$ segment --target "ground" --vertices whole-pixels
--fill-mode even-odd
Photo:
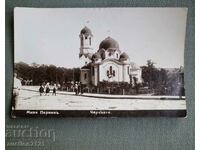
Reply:
[[[56,96],[51,93],[47,96],[40,96],[38,91],[39,87],[35,86],[23,86],[20,92],[19,98],[16,109],[19,110],[186,110],[186,102],[183,98],[181,101],[178,97],[170,96],[141,96],[143,95],[137,96],[126,96],[118,95],[118,96],[95,94],[85,94],[77,96],[73,93],[67,92],[60,92],[58,91]]]

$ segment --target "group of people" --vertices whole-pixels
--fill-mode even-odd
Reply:
[[[39,90],[40,96],[45,95],[47,95],[48,96],[51,90],[49,82],[48,81],[45,85],[44,83],[40,85]],[[76,82],[74,85],[75,96],[76,95],[83,94],[83,84],[82,86],[81,82]],[[55,83],[52,89],[52,95],[55,95],[56,97],[57,86]]]
[[[50,85],[48,81],[45,86],[45,84],[41,84],[39,89],[40,95],[41,96],[44,94],[48,96],[49,96],[50,91],[51,89],[50,90]],[[56,93],[57,87],[55,83],[52,90],[52,92],[53,90],[52,95],[55,95],[56,97]]]
[[[83,86],[81,82],[76,82],[74,85],[75,95],[83,94]]]

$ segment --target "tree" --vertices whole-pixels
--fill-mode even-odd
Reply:
[[[153,62],[150,58],[150,60],[147,60],[147,67],[150,68],[155,68],[155,64],[157,63]]]
[[[44,82],[57,83],[63,84],[63,82],[67,83],[68,81],[72,81],[74,77],[75,82],[76,81],[79,81],[80,73],[80,68],[76,68],[70,69],[72,68],[57,67],[53,65],[43,65],[45,64],[40,65],[35,63],[33,63],[30,65],[27,64],[23,62],[18,62],[20,63],[15,63],[14,68],[15,66],[15,71],[17,72],[18,76],[18,78],[20,78],[24,80],[31,80],[33,81],[33,85],[38,85]]]
[[[149,88],[153,88],[155,86],[154,84],[157,79],[157,76],[158,70],[159,69],[155,68],[155,63],[151,60],[147,60],[147,65],[142,67],[142,77],[144,81],[148,86]]]
[[[147,60],[147,65],[142,67],[142,77],[144,81],[148,86],[151,89],[160,89],[161,87],[166,85],[168,79],[167,75],[167,71],[163,68],[159,69],[155,67],[155,63],[151,60]]]

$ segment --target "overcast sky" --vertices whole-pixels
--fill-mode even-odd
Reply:
[[[169,68],[174,67],[179,67],[184,64],[184,46],[186,25],[187,9],[185,8],[15,8],[15,35],[15,62],[23,61],[29,64],[35,62],[39,64],[52,64],[57,66],[70,68],[80,66],[79,55],[78,57],[80,45],[79,34],[81,29],[86,26],[92,30],[93,36],[92,43],[95,53],[98,49],[100,42],[109,36],[118,41],[120,50],[127,53],[132,61],[140,65],[145,65],[147,60],[151,59],[155,62],[157,67],[165,67]]]

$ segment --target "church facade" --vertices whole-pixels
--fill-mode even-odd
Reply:
[[[118,42],[114,39],[110,37],[105,38],[100,44],[96,52],[92,47],[92,39],[93,35],[91,30],[87,27],[84,27],[80,32],[80,49],[79,58],[83,66],[81,69],[80,76],[80,80],[82,84],[86,85],[90,85],[97,86],[99,82],[105,82],[103,81],[112,82],[126,82],[134,85],[136,83],[134,82],[140,83],[142,82],[141,73],[141,68],[131,61],[128,55],[120,50]]]

